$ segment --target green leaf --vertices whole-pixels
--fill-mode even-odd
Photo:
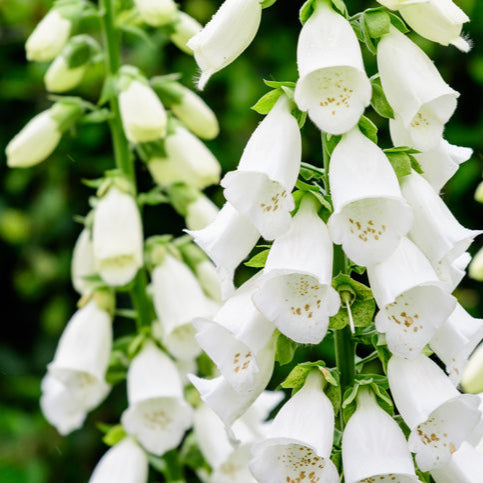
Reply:
[[[113,446],[121,441],[126,435],[125,431],[122,425],[118,423],[118,425],[113,426],[105,435],[102,440],[105,444],[109,446]]]
[[[96,110],[84,115],[80,122],[83,124],[95,124],[105,122],[111,119],[113,116],[110,110],[106,108],[101,109],[96,109]]]
[[[338,385],[337,377],[334,374],[335,369],[331,370],[327,369],[324,361],[318,361],[316,362],[305,362],[297,365],[289,374],[285,380],[281,383],[281,387],[289,389],[293,389],[293,393],[295,393],[302,388],[310,371],[317,368],[321,373],[326,381],[331,385]]]
[[[280,333],[277,339],[277,342],[275,360],[282,366],[287,364],[292,361],[296,351],[298,344],[284,335]]]
[[[270,7],[278,0],[261,0],[260,2],[262,9],[265,9]]]
[[[408,33],[410,31],[407,27],[403,20],[397,15],[393,12],[388,12],[390,19],[392,25],[399,30],[404,34]]]
[[[250,108],[258,113],[264,115],[268,114],[284,91],[280,89],[275,89],[270,91],[257,101],[255,105]]]
[[[368,35],[373,39],[377,39],[381,37],[385,34],[389,33],[390,23],[391,25],[390,17],[386,9],[382,7],[377,8],[369,9],[364,12],[362,18],[362,22],[364,22]]]
[[[135,37],[145,42],[151,48],[155,49],[156,45],[144,29],[135,25],[129,24],[123,24],[119,26],[122,31]]]
[[[304,180],[308,181],[312,179],[320,180],[324,178],[325,173],[323,168],[317,167],[305,162],[301,163],[300,175]]]
[[[410,156],[404,152],[385,152],[394,170],[397,177],[400,178],[406,176],[410,174],[412,169],[411,160]]]
[[[385,118],[394,119],[394,112],[392,108],[389,104],[386,97],[381,84],[380,78],[381,77],[377,76],[371,79],[372,89],[372,93],[371,104],[374,109],[380,116]]]
[[[137,197],[138,204],[142,206],[144,205],[155,206],[160,204],[169,203],[169,198],[161,191],[159,187],[156,187],[145,193],[140,193]]]
[[[378,130],[374,123],[368,118],[364,116],[362,116],[359,121],[358,126],[361,132],[374,143],[377,144],[378,140],[377,134]]]
[[[333,155],[332,154],[335,148],[343,136],[339,135],[333,135],[327,134],[326,139],[326,144],[325,142],[326,149],[329,155]]]
[[[413,170],[420,174],[423,174],[424,172],[420,164],[414,156],[410,154],[408,154],[409,158],[410,158],[411,166]]]
[[[270,250],[268,249],[267,249],[260,252],[255,255],[248,261],[244,263],[244,265],[249,267],[256,268],[262,268],[264,267]]]
[[[295,89],[296,83],[292,81],[273,81],[264,79],[263,81],[265,85],[274,89],[280,89],[284,87],[291,89]]]

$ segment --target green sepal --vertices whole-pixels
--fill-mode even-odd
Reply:
[[[304,25],[316,9],[316,3],[322,0],[307,0],[302,6],[299,12],[299,18],[302,25]],[[330,2],[335,10],[342,15],[348,19],[348,11],[346,6],[343,0],[324,0]]]
[[[379,74],[371,78],[372,92],[371,104],[376,113],[382,117],[390,119],[394,119],[394,112],[392,108],[388,102],[385,94],[382,87],[380,78]]]
[[[149,464],[154,470],[155,471],[164,475],[167,471],[168,470],[166,461],[161,457],[156,456],[152,454],[147,454]]]
[[[199,189],[196,188],[185,183],[174,183],[165,187],[169,200],[174,208],[181,216],[186,217],[188,210],[188,206],[194,202],[203,195],[202,194]]]
[[[361,20],[364,24],[367,35],[373,39],[377,39],[388,33],[390,28],[391,22],[390,15],[384,7],[379,7],[366,10],[363,14]]]
[[[342,451],[340,448],[336,448],[334,442],[334,447],[331,454],[330,459],[337,469],[338,473],[342,474],[343,467],[342,466]],[[335,427],[335,431],[339,431],[336,429]]]
[[[253,268],[262,268],[265,266],[268,256],[270,249],[266,249],[261,251],[254,255],[251,259],[244,263],[245,266]]]
[[[260,0],[260,4],[263,10],[270,7],[278,0]]]
[[[301,163],[300,175],[305,181],[309,181],[313,179],[320,180],[324,179],[325,173],[325,169],[317,167],[305,162]]]
[[[342,138],[342,135],[336,135],[326,134],[325,143],[326,150],[328,155],[331,156],[335,148]]]
[[[392,356],[392,354],[387,347],[386,341],[385,340],[385,336],[381,334],[376,334],[372,336],[372,343],[378,354],[379,361],[382,365],[385,372],[387,372],[387,365],[389,361]]]
[[[374,143],[377,144],[378,142],[378,138],[377,134],[378,130],[376,126],[370,119],[365,116],[361,116],[361,117],[358,123],[358,127],[363,134]]]
[[[404,34],[408,33],[410,31],[407,27],[405,23],[396,13],[392,12],[389,11],[388,13],[390,17],[391,24],[400,31]]]
[[[118,443],[128,435],[126,433],[121,423],[110,428],[104,436],[102,440],[105,444],[111,447]]]
[[[88,113],[83,116],[80,121],[81,124],[97,124],[105,122],[111,120],[113,116],[112,112],[106,108],[101,108]]]
[[[279,332],[277,339],[276,348],[275,361],[279,363],[281,367],[282,366],[290,363],[293,359],[298,346],[298,344],[283,334]]]
[[[61,54],[64,58],[69,68],[72,69],[86,65],[93,59],[94,55],[100,51],[100,47],[97,41],[92,37],[86,34],[82,34],[71,38],[63,50]]]
[[[397,177],[400,178],[411,174],[413,169],[421,175],[423,171],[418,161],[413,155],[419,153],[417,150],[404,146],[402,147],[396,147],[384,150],[384,152],[388,158],[394,170]]]
[[[172,106],[181,104],[184,97],[186,88],[175,80],[176,73],[175,75],[157,76],[150,79],[151,86],[161,100],[164,106],[168,108]]]
[[[198,470],[203,469],[209,472],[210,470],[210,466],[206,461],[200,449],[196,436],[194,432],[190,432],[186,437],[183,442],[180,452],[180,461],[183,465],[188,467],[195,471],[200,471]]]
[[[60,132],[64,132],[71,128],[82,116],[84,113],[85,105],[81,98],[72,98],[65,98],[55,103],[50,109],[50,117],[57,123],[57,127]]]
[[[251,107],[251,109],[260,114],[264,115],[268,114],[283,93],[282,89],[275,89],[270,91],[259,99],[254,106]]]
[[[119,28],[122,31],[133,36],[134,37],[141,40],[146,43],[149,48],[153,49],[157,48],[157,46],[148,34],[145,29],[133,24],[127,23],[120,23]]]
[[[263,81],[265,85],[274,89],[278,89],[281,88],[286,87],[290,89],[295,89],[296,83],[292,81],[276,81],[268,80],[264,79]]]

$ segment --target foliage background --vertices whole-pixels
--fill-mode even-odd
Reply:
[[[72,247],[81,228],[72,217],[85,214],[89,209],[88,198],[93,192],[81,183],[81,178],[95,178],[113,166],[108,129],[102,125],[80,126],[74,136],[66,136],[51,158],[30,170],[8,170],[3,157],[0,163],[0,259],[2,314],[2,335],[0,339],[0,481],[9,483],[86,482],[97,460],[105,450],[96,421],[116,423],[126,403],[124,385],[118,385],[100,408],[89,415],[83,429],[63,438],[44,420],[39,410],[40,380],[52,356],[63,327],[75,309],[77,297],[70,285],[70,260]],[[244,55],[212,79],[203,95],[218,115],[222,128],[219,138],[208,143],[226,171],[235,168],[245,143],[261,117],[249,108],[267,91],[260,79],[296,80],[295,50],[299,26],[297,15],[303,0],[279,0],[272,8],[265,10],[259,34]],[[473,200],[473,193],[481,178],[483,151],[483,3],[476,0],[456,1],[473,20],[465,29],[474,42],[474,49],[466,56],[452,47],[444,48],[414,37],[433,58],[444,77],[461,95],[458,110],[447,127],[446,137],[451,143],[474,147],[474,157],[463,165],[444,190],[444,198],[458,219],[469,228],[483,228],[483,207]],[[32,116],[50,105],[42,83],[47,65],[25,62],[24,41],[52,3],[47,0],[0,0],[0,59],[2,70],[0,81],[0,111],[2,115],[0,134],[2,153],[6,144]],[[192,87],[196,71],[195,61],[167,43],[166,37],[158,31],[149,29],[150,42],[129,35],[125,35],[124,61],[138,64],[148,75],[182,72],[184,84]],[[182,234],[183,221],[167,206],[146,209],[145,235],[160,233]],[[461,302],[474,316],[483,316],[482,286],[466,278],[456,293]],[[180,2],[182,8],[204,24],[222,0],[186,0]],[[304,128],[304,159],[315,164],[321,164],[318,131],[308,122]],[[83,86],[77,93],[95,102],[99,93],[102,68],[92,70]],[[378,4],[367,0],[347,0],[350,14]],[[143,166],[137,166],[141,186],[149,190],[150,180]],[[375,59],[367,53],[366,66],[370,76],[375,72]],[[384,147],[389,147],[387,128],[381,123],[380,137]],[[209,192],[220,206],[223,201],[221,190],[213,187]],[[129,322],[119,319],[116,324],[128,331]],[[97,28],[94,20],[86,24],[87,29]],[[478,240],[472,248],[472,254],[483,243]]]

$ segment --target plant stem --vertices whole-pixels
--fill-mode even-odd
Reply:
[[[182,483],[185,481],[182,468],[180,464],[178,454],[178,450],[174,449],[165,453],[163,458],[166,463],[166,471],[164,474],[167,482],[178,483]]]

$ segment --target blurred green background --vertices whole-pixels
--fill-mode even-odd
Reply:
[[[70,285],[70,260],[72,248],[81,227],[74,220],[74,215],[85,215],[89,208],[88,198],[93,192],[81,183],[81,178],[96,178],[113,166],[108,129],[103,125],[85,125],[64,138],[59,148],[45,163],[28,170],[8,170],[5,164],[4,147],[31,117],[51,104],[43,88],[43,78],[47,65],[25,62],[24,41],[51,5],[49,0],[0,0],[0,56],[2,71],[0,78],[0,110],[3,114],[0,135],[3,156],[0,166],[0,271],[2,278],[2,335],[0,339],[0,483],[85,482],[99,457],[105,450],[96,421],[116,423],[126,403],[124,385],[118,385],[100,408],[89,415],[83,429],[63,438],[44,419],[39,410],[40,380],[53,355],[61,331],[75,309],[77,297]],[[261,79],[296,80],[295,52],[299,25],[298,12],[303,0],[279,0],[272,8],[265,10],[259,35],[240,59],[212,78],[203,96],[219,116],[221,127],[220,138],[208,143],[226,171],[235,168],[245,143],[261,117],[249,109],[267,90]],[[483,150],[483,3],[476,0],[456,1],[470,16],[473,22],[464,29],[474,43],[473,50],[466,56],[452,47],[444,48],[414,37],[435,60],[445,79],[461,94],[459,108],[446,129],[446,137],[451,143],[472,147],[475,151],[473,158],[463,165],[444,190],[445,200],[460,221],[470,228],[483,227],[483,207],[473,200],[473,192],[481,179]],[[124,62],[138,64],[149,76],[181,71],[185,85],[192,87],[197,70],[193,59],[171,46],[163,33],[149,28],[150,42],[129,35],[125,36]],[[145,214],[145,235],[164,233],[182,234],[183,220],[169,207],[147,207]],[[457,292],[460,302],[475,316],[483,316],[481,285],[466,278]],[[180,7],[204,24],[222,0],[186,0],[180,2]],[[318,131],[308,122],[304,128],[304,160],[320,166],[321,162]],[[96,103],[103,69],[99,67],[91,72],[77,93]],[[347,0],[350,14],[377,5],[375,1]],[[152,186],[144,166],[138,166],[139,183],[145,190]],[[368,114],[378,123],[383,147],[389,147],[387,127],[374,116]],[[366,67],[371,76],[375,71],[375,58],[365,52]],[[215,187],[208,191],[220,206],[223,201],[221,190]],[[97,23],[93,19],[84,26],[94,32]],[[472,254],[483,243],[479,239],[472,248]]]

